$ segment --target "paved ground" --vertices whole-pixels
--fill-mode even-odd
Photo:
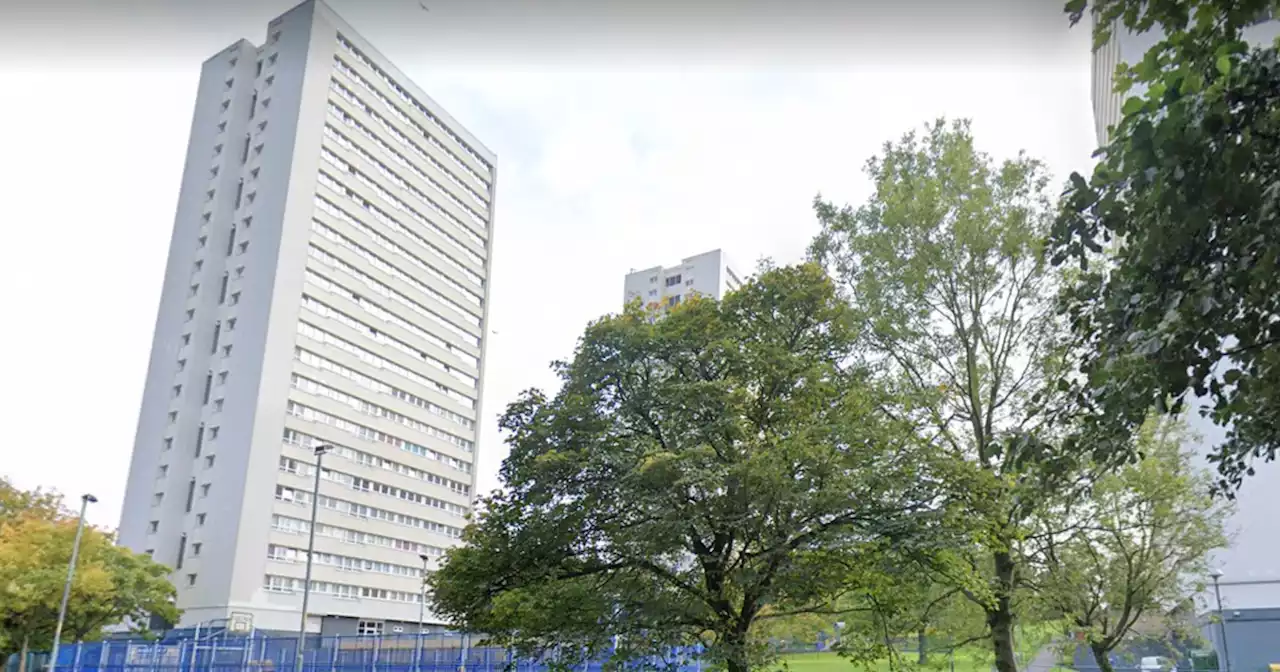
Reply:
[[[1025,672],[1049,672],[1058,666],[1058,652],[1055,645],[1051,644],[1041,649],[1028,665]]]

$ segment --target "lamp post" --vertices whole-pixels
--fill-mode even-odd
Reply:
[[[312,496],[308,542],[300,623],[296,647],[296,655],[295,672],[302,672],[304,664],[304,651],[308,611],[308,606],[314,549],[316,521],[318,508],[319,488],[322,470],[323,456],[334,447],[329,444],[322,444],[314,447],[314,453],[316,457],[314,484]]]
[[[1220,580],[1224,573],[1220,568],[1215,568],[1209,573],[1213,580],[1217,611],[1218,615],[1224,660],[1224,667],[1223,672],[1230,672],[1230,657],[1225,622],[1219,585]]]
[[[423,563],[420,590],[420,605],[418,618],[417,651],[418,669],[421,669],[421,663],[423,651],[423,640],[425,620],[426,585],[427,569],[429,557],[426,553],[418,554]]]
[[[85,522],[85,516],[88,504],[98,502],[92,494],[84,494],[82,498],[77,530],[75,535],[62,597],[52,645],[48,670],[52,672],[56,669],[61,634],[65,619],[81,541]]]

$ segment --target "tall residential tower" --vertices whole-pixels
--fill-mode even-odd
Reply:
[[[717,249],[683,259],[679,264],[668,267],[657,266],[629,272],[624,280],[624,303],[640,298],[646,307],[664,310],[677,305],[692,292],[720,300],[726,292],[739,288],[743,282],[729,258],[722,250]]]
[[[309,0],[270,22],[262,47],[240,40],[203,64],[119,534],[122,543],[173,567],[184,625],[251,618],[258,629],[297,630],[315,465],[314,447],[331,444],[321,476],[308,630],[332,635],[412,632],[418,625],[423,573],[458,539],[473,501],[495,183],[495,156],[319,0]]]

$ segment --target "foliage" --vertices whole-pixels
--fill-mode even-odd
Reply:
[[[55,492],[41,490],[27,491],[16,487],[6,477],[0,476],[0,525],[17,520],[20,517],[34,517],[45,520],[52,520],[68,514],[63,507],[63,498]]]
[[[1215,423],[1229,427],[1225,442],[1217,447],[1220,490],[1231,491],[1253,472],[1253,458],[1273,459],[1280,439],[1280,272],[1280,218],[1280,61],[1274,48],[1252,48],[1243,38],[1248,26],[1277,7],[1274,0],[1073,0],[1066,5],[1074,23],[1090,13],[1095,19],[1095,45],[1103,45],[1118,31],[1162,30],[1165,36],[1136,65],[1118,68],[1118,88],[1124,97],[1122,116],[1089,179],[1073,173],[1053,236],[1053,263],[1078,265],[1082,272],[1065,301],[1074,328],[1092,353],[1083,364],[1099,433],[1133,431],[1152,409],[1178,414],[1194,394]]]
[[[51,645],[77,526],[77,518],[60,507],[61,497],[45,492],[21,492],[5,483],[3,491],[4,517],[0,521],[0,645],[11,651],[25,643],[33,650],[46,649]],[[86,525],[82,538],[63,633],[64,641],[100,638],[103,628],[127,620],[144,625],[153,613],[173,621],[179,614],[172,601],[177,592],[167,579],[169,569],[115,544],[110,535]]]
[[[1047,177],[1041,163],[1022,155],[999,164],[975,149],[968,123],[938,121],[919,133],[909,133],[867,163],[866,171],[876,188],[872,197],[858,208],[839,208],[818,198],[814,205],[822,230],[810,250],[842,284],[860,332],[860,361],[882,382],[911,402],[891,409],[895,416],[914,424],[931,445],[959,518],[972,531],[972,543],[954,547],[954,559],[935,573],[983,608],[999,672],[1016,671],[1013,631],[1018,591],[1018,543],[1026,523],[1052,493],[1076,491],[1081,446],[1064,428],[1078,409],[1065,381],[1073,362],[1054,303],[1059,281],[1041,251],[1054,212],[1045,191]]]
[[[867,382],[863,368],[848,365],[857,337],[850,311],[820,268],[809,265],[769,270],[723,300],[693,299],[655,321],[635,302],[622,314],[601,319],[586,330],[571,361],[554,365],[564,385],[553,398],[531,390],[510,406],[501,421],[511,448],[500,474],[507,489],[488,498],[478,519],[431,580],[437,611],[456,623],[529,655],[558,647],[566,666],[617,644],[616,662],[639,659],[673,645],[704,644],[707,656],[735,672],[762,664],[769,658],[756,623],[801,614],[841,615],[840,598],[853,587],[873,586],[879,559],[889,545],[909,548],[937,518],[928,460],[911,428],[879,411],[894,400]]]
[[[1185,436],[1176,422],[1151,419],[1140,430],[1136,445],[1145,458],[1096,480],[1089,499],[1043,513],[1038,522],[1035,574],[1038,598],[1065,616],[1084,636],[1102,672],[1111,672],[1110,653],[1137,632],[1142,619],[1161,618],[1173,613],[1201,587],[1189,584],[1187,578],[1207,575],[1209,553],[1227,544],[1224,528],[1230,507],[1210,497],[1210,477],[1193,464],[1193,454],[1184,450]]]

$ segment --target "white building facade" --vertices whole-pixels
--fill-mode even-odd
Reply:
[[[1275,515],[1277,508],[1275,493],[1280,490],[1280,463],[1257,460],[1254,465],[1257,474],[1246,478],[1236,497],[1237,510],[1228,523],[1229,547],[1216,554],[1212,564],[1222,573],[1219,580],[1223,609],[1222,624],[1207,624],[1204,631],[1217,647],[1221,666],[1226,669],[1264,669],[1269,663],[1280,663],[1280,655],[1274,655],[1274,641],[1280,634],[1280,516]],[[1137,35],[1118,30],[1108,44],[1093,54],[1092,99],[1098,145],[1106,143],[1115,124],[1120,120],[1123,97],[1114,91],[1114,72],[1118,63],[1137,63],[1163,36],[1158,31]],[[1205,401],[1192,399],[1188,405],[1194,408],[1187,416],[1188,426],[1196,438],[1194,448],[1198,455],[1206,456],[1225,439],[1226,431],[1196,411]],[[1280,33],[1280,21],[1264,20],[1246,29],[1245,36],[1254,46],[1268,46]],[[1211,589],[1199,596],[1200,608],[1207,612],[1217,610],[1216,599]],[[1222,632],[1227,632],[1229,647],[1222,646]],[[1215,466],[1205,459],[1206,470]],[[1124,95],[1139,95],[1141,89]],[[1225,662],[1229,652],[1230,666]]]
[[[722,250],[717,249],[683,259],[680,263],[669,267],[658,266],[629,272],[624,281],[624,304],[639,298],[645,307],[654,310],[666,310],[675,306],[694,293],[719,300],[729,291],[735,290],[742,285],[744,276],[740,274],[728,256]]]
[[[173,567],[183,626],[249,616],[258,630],[298,630],[317,445],[330,445],[321,474],[307,630],[328,635],[416,632],[423,600],[422,579],[448,547],[457,544],[474,496],[495,184],[495,156],[319,0],[308,0],[269,23],[263,46],[240,40],[203,64],[122,517],[119,542]],[[424,622],[436,622],[427,603]]]

